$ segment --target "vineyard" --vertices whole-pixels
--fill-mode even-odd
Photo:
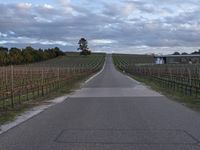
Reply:
[[[199,98],[200,94],[200,67],[197,63],[196,65],[192,64],[169,64],[159,65],[153,64],[153,57],[151,56],[140,55],[142,56],[136,55],[124,55],[114,54],[113,56],[113,60],[117,68],[130,74],[134,76],[146,79],[152,81],[162,87],[170,90],[175,91],[184,95],[192,97]]]
[[[77,53],[67,53],[66,56],[61,56],[57,58],[42,62],[25,65],[8,66],[4,67],[0,67],[0,112],[4,112],[6,110],[11,109],[31,100],[33,100],[39,97],[42,97],[49,94],[53,90],[61,88],[67,84],[75,78],[82,77],[86,78],[91,75],[99,71],[102,67],[104,63],[105,54],[93,54],[89,56],[81,56]]]
[[[141,65],[148,64],[152,64],[154,63],[154,59],[153,56],[147,55],[138,55],[122,54],[114,54],[112,55],[113,57],[113,61],[116,66],[121,70],[122,70],[128,67],[133,66],[136,64],[143,64]]]

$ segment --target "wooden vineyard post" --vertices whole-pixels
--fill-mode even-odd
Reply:
[[[191,97],[192,93],[192,86],[191,73],[189,68],[188,69],[189,84],[189,94]]]
[[[191,73],[189,67],[188,70],[189,83],[191,86],[192,81],[191,83]]]
[[[39,81],[37,81],[37,95],[39,98],[40,94],[40,88]]]
[[[44,96],[44,68],[42,68],[42,96]]]
[[[14,107],[14,93],[13,89],[14,91],[13,86],[14,86],[13,83],[14,85],[13,81],[14,83],[13,78],[13,72],[14,74],[13,69],[13,65],[11,65],[11,105],[13,109]]]
[[[19,104],[21,104],[21,87],[18,92],[19,94],[19,98],[18,96],[19,100]]]
[[[58,73],[57,77],[58,83],[58,88],[60,88],[60,68],[58,68]]]
[[[6,86],[6,91],[8,88],[8,79],[7,68],[5,68],[5,74]]]
[[[170,76],[170,80],[168,81],[169,85],[168,87],[172,88],[172,72],[171,68],[168,68],[169,76]]]
[[[33,68],[30,68],[31,82],[31,86],[30,84],[32,93],[32,99],[36,98],[34,96],[34,91],[33,78]]]

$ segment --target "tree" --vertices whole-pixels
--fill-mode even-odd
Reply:
[[[81,50],[80,54],[83,55],[90,55],[91,53],[91,51],[89,51],[88,44],[87,40],[85,38],[81,38],[78,43],[79,44],[79,48],[76,50]]]
[[[175,52],[171,55],[180,55],[180,53],[179,52]]]
[[[194,54],[199,55],[200,53],[200,49],[197,51],[195,51],[190,54]]]
[[[58,47],[55,47],[54,50],[57,58],[59,56],[65,55],[65,53],[61,51]]]
[[[21,49],[19,49],[14,47],[10,49],[9,52],[9,53],[11,64],[19,64],[23,61],[23,57]]]
[[[8,53],[8,48],[2,47],[0,47],[0,66],[7,65],[11,62],[10,61]]]
[[[30,46],[27,47],[23,49],[16,48],[14,47],[8,50],[8,48],[2,47],[0,45],[0,66],[8,65],[13,64],[11,65],[19,64],[35,62],[46,60],[60,56],[65,55],[65,53],[61,51],[58,47],[46,49],[47,50],[39,49],[35,49]]]
[[[23,58],[24,56],[24,61],[25,63],[29,63],[34,62],[34,49],[30,46],[26,47],[26,48],[22,50]]]
[[[188,55],[188,53],[184,52],[180,55]]]

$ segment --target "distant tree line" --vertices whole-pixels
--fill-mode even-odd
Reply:
[[[46,49],[35,49],[30,46],[28,46],[28,47],[20,49],[14,47],[9,49],[5,47],[0,47],[0,66],[9,65],[25,64],[28,63],[37,62],[54,58],[65,54],[65,53],[61,51],[58,47]]]
[[[190,54],[194,55],[200,55],[200,49],[197,51],[195,51],[189,54],[190,53],[182,52],[184,53],[175,52],[171,55],[192,55]]]

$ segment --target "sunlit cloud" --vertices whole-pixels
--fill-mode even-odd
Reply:
[[[33,6],[32,5],[31,3],[20,3],[16,5],[18,6],[17,7],[20,9],[29,9]]]
[[[94,45],[103,45],[116,43],[116,41],[115,40],[105,39],[94,39],[90,42]]]

